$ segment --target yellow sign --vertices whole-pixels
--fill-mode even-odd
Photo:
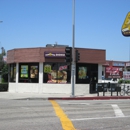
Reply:
[[[44,68],[44,73],[48,73],[51,72],[51,65],[45,65]]]
[[[126,36],[130,36],[130,13],[129,11],[122,26],[121,30],[123,35]]]

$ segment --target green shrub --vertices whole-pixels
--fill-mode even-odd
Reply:
[[[3,80],[4,78],[3,82],[8,82],[8,65],[6,63],[2,69],[2,71],[1,76]]]
[[[5,82],[3,78],[2,77],[1,81],[3,84]]]
[[[121,79],[117,82],[120,84],[124,83],[123,82],[123,80]]]
[[[130,84],[130,80],[125,80],[121,79],[117,82],[120,84],[124,83],[129,84]]]
[[[8,83],[0,83],[0,91],[8,91]]]

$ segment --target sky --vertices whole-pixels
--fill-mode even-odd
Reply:
[[[74,21],[75,31],[74,36],[75,38],[74,43],[74,47],[81,48],[85,48],[106,50],[106,60],[123,61],[130,61],[130,37],[123,36],[121,32],[121,28],[123,24],[127,14],[130,10],[130,0],[75,0],[75,10],[73,9],[73,0],[0,0],[0,21],[4,21],[0,23],[0,48],[4,47],[6,51],[18,48],[27,48],[44,47],[48,44],[54,44],[56,43],[60,45],[68,45],[72,48],[73,39],[72,41],[73,33],[72,34],[73,26],[73,16],[75,17]],[[76,11],[74,16],[73,11]]]

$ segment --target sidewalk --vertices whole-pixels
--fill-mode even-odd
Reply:
[[[113,95],[112,97],[110,93],[109,94],[105,94],[105,95],[104,97],[102,93],[101,92],[98,97],[97,94],[80,95],[77,95],[73,96],[69,94],[51,94],[47,93],[49,94],[41,93],[42,94],[36,93],[18,93],[4,92],[0,92],[0,99],[4,99],[19,100],[104,100],[119,99],[130,99],[130,96],[120,96],[120,95],[118,96],[114,94]]]
[[[22,99],[20,100],[25,99],[41,99],[48,100],[49,97],[69,97],[69,95],[65,94],[51,94],[37,93],[19,93],[5,92],[0,92],[0,99]]]

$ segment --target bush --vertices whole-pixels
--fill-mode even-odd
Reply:
[[[1,75],[2,77],[2,82],[8,82],[8,65],[6,63],[2,69],[2,73]]]
[[[121,79],[117,82],[120,84],[124,83],[129,84],[130,84],[130,80],[125,80]]]
[[[8,83],[0,83],[0,91],[8,91]]]

